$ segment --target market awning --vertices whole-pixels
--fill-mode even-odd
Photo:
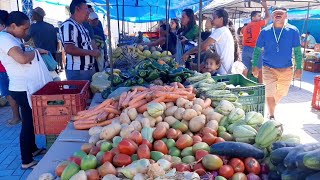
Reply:
[[[166,19],[166,2],[171,3],[169,8],[170,12],[169,17],[172,18],[176,17],[180,17],[183,9],[187,8],[191,8],[196,12],[199,8],[199,0],[139,0],[110,0],[110,13],[111,19],[117,19],[126,21],[139,23],[146,22],[157,21]],[[106,0],[86,0],[90,4],[94,5],[96,10],[101,13],[106,13]],[[68,6],[70,5],[71,0],[34,0],[40,2],[44,2],[55,5]],[[208,5],[213,0],[203,0],[203,6]],[[118,4],[118,14],[117,11],[117,2]]]

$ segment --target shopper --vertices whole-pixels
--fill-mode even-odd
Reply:
[[[50,52],[55,59],[56,59],[58,40],[56,31],[53,25],[46,22],[44,22],[45,12],[42,8],[38,7],[32,10],[32,15],[31,20],[35,22],[31,26],[27,35],[24,39],[25,41],[29,41],[32,37],[32,39],[36,48],[41,48],[46,50]]]
[[[289,90],[290,84],[294,76],[296,78],[301,78],[302,70],[302,55],[300,43],[300,37],[298,29],[286,22],[287,18],[287,10],[281,7],[277,7],[272,10],[273,19],[273,23],[262,30],[258,38],[256,46],[254,50],[252,67],[254,76],[258,78],[259,72],[258,62],[263,47],[264,51],[262,58],[263,64],[262,73],[263,81],[266,87],[266,95],[270,119],[274,119],[274,115],[276,106],[282,97],[286,96]],[[295,62],[295,67],[293,67],[292,60],[292,51],[294,48]]]
[[[22,124],[20,136],[20,148],[22,164],[23,169],[30,168],[37,164],[37,162],[33,160],[33,157],[42,153],[43,151],[36,146],[35,141],[32,113],[31,107],[29,105],[27,97],[27,82],[26,78],[28,70],[30,66],[31,61],[35,58],[35,51],[25,51],[22,43],[21,39],[25,37],[30,27],[30,21],[27,15],[18,11],[14,11],[4,17],[6,26],[6,29],[0,33],[0,58],[3,65],[6,68],[9,79],[9,93],[21,108]],[[41,53],[48,53],[48,51],[38,48],[37,50]]]
[[[212,76],[217,76],[218,74],[218,72],[217,72],[221,65],[221,60],[219,56],[216,52],[209,51],[207,52],[206,53],[204,59],[205,65],[203,69],[202,68],[202,72],[210,72]]]
[[[212,33],[209,38],[208,38],[203,42],[201,44],[201,51],[206,51],[209,47],[213,45],[215,48],[216,53],[220,56],[221,60],[221,66],[218,71],[219,72],[217,73],[222,75],[231,73],[232,63],[233,65],[234,59],[234,51],[235,53],[234,42],[233,37],[228,27],[228,13],[223,9],[216,9],[213,13],[212,20],[213,18],[212,23],[215,28],[215,29]],[[183,60],[187,60],[191,54],[194,54],[198,52],[198,47],[194,47],[194,48],[190,50],[183,55]]]
[[[249,75],[247,74],[252,72],[251,66],[252,68],[252,59],[253,51],[256,45],[256,43],[262,27],[264,27],[270,20],[270,14],[268,10],[266,0],[264,0],[260,3],[263,7],[265,12],[265,16],[263,20],[261,18],[261,12],[259,11],[255,11],[251,12],[251,22],[246,26],[242,29],[243,38],[242,41],[243,46],[242,55],[242,60],[243,64],[248,68],[242,73],[246,76],[248,76]],[[260,70],[259,73],[258,80],[261,84],[262,82],[262,72],[261,67],[262,69],[262,63],[261,58],[258,62],[258,66]]]
[[[9,103],[11,107],[12,113],[12,119],[8,121],[9,126],[10,125],[14,125],[20,123],[21,121],[19,110],[19,107],[15,100],[9,95],[9,89],[8,91],[9,85],[9,79],[5,69],[1,62],[1,58],[0,61],[0,94],[1,96],[5,96]],[[3,10],[0,10],[0,32],[5,29],[5,17],[9,16],[8,15],[8,12]]]
[[[309,49],[313,49],[314,47],[317,43],[315,39],[310,33],[311,32],[307,32],[307,33],[302,35],[302,41],[301,43],[302,47],[309,48]]]
[[[68,80],[90,80],[94,72],[93,68],[94,66],[94,58],[99,56],[101,52],[97,49],[93,49],[91,37],[90,37],[88,32],[82,24],[88,20],[89,12],[88,7],[85,0],[73,0],[70,5],[71,17],[63,23],[60,28],[60,32],[67,55],[66,75]]]
[[[199,35],[199,26],[196,24],[194,12],[192,9],[184,9],[182,12],[181,23],[181,27],[178,31],[177,34],[181,40],[181,41],[185,46],[186,44],[185,49],[186,51],[192,48],[194,46],[191,44],[189,44],[189,41],[196,41]]]
[[[240,56],[240,51],[238,38],[236,34],[235,28],[232,21],[230,20],[229,19],[228,26],[228,27],[233,37],[234,43],[234,62],[240,60],[241,60],[239,56]]]
[[[175,34],[176,34],[179,28],[180,28],[179,21],[177,18],[173,18],[172,20],[171,18],[170,25],[170,31]]]

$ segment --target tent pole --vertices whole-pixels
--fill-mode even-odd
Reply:
[[[116,0],[116,4],[117,14],[117,18],[118,32],[118,44],[120,44],[120,28],[119,15],[119,9],[118,0]]]
[[[308,24],[309,16],[310,6],[310,2],[308,2],[308,8],[307,12],[306,25],[306,34],[308,31]],[[306,47],[304,45],[304,51],[303,55],[305,56],[306,51]]]
[[[109,41],[108,39],[109,49],[108,47],[109,53],[109,59],[110,63],[111,73],[113,75],[113,67],[112,52],[111,37],[111,28],[110,24],[111,26],[110,19],[110,5],[109,0],[106,0],[107,17],[108,29],[108,37]],[[111,78],[111,87],[113,87],[113,77],[112,75]]]
[[[197,71],[200,72],[200,66],[201,50],[202,50],[201,45],[201,40],[202,42],[201,38],[202,24],[202,0],[200,0],[199,3],[199,27],[198,42],[198,54],[197,67]]]
[[[169,20],[170,14],[169,16],[170,6],[171,0],[169,0],[168,4],[167,4],[166,5],[167,9],[166,7],[167,14],[166,25],[166,32],[167,30],[166,35],[166,44],[167,56],[168,54],[168,50],[169,52],[168,48],[169,38],[169,26],[170,28],[169,24]],[[166,2],[167,3],[167,0]]]
[[[122,13],[123,11],[122,16],[122,34],[124,37],[124,15],[125,17],[124,12],[124,7],[123,5],[122,7]],[[124,0],[122,0],[122,2],[124,6]]]
[[[152,17],[151,10],[152,10],[150,5],[150,22],[149,33],[151,30],[151,21]]]
[[[17,11],[19,11],[19,0],[16,0],[17,6]]]

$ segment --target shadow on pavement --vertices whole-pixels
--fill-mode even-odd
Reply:
[[[315,139],[319,142],[320,142],[320,124],[303,124],[303,130],[309,135]]]

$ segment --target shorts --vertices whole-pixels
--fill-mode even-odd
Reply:
[[[267,66],[263,66],[262,71],[263,81],[265,85],[265,89],[266,97],[275,97],[275,95],[282,97],[287,95],[289,90],[290,85],[294,74],[293,67],[285,68],[281,68],[277,69],[268,67]]]
[[[254,48],[252,47],[247,46],[243,46],[242,55],[242,63],[247,67],[248,71],[251,71],[252,67],[252,63],[253,57]],[[258,68],[260,69],[262,68],[262,64],[261,55],[258,61]]]
[[[66,76],[67,80],[87,80],[91,81],[91,79],[94,73],[95,73],[94,70],[66,70]]]
[[[8,91],[9,83],[9,79],[6,72],[0,72],[0,95],[3,96],[8,96],[9,94],[9,89]]]

